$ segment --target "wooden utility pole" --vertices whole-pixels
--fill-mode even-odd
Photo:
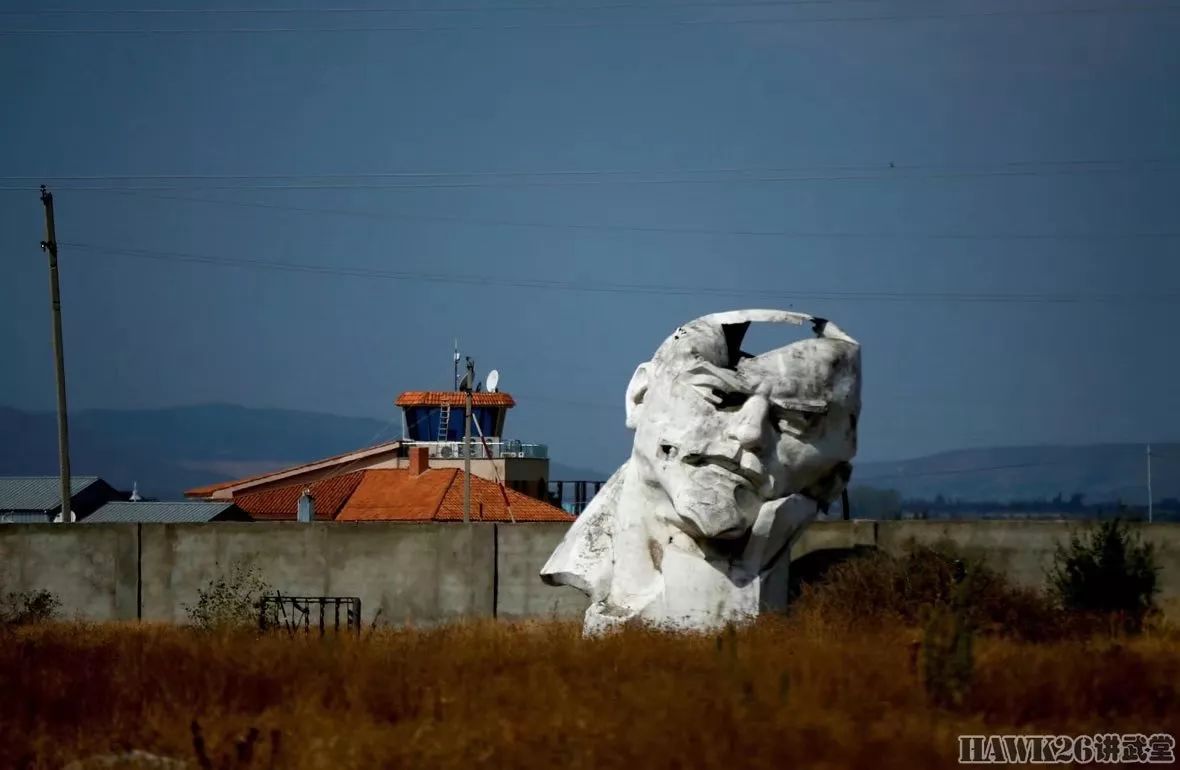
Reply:
[[[40,197],[45,211],[45,238],[40,244],[42,250],[48,253],[53,327],[53,347],[55,358],[60,479],[61,523],[72,522],[70,471],[67,404],[64,365],[58,268],[58,252],[55,231],[53,197],[42,184]]]
[[[1153,502],[1152,479],[1152,456],[1150,443],[1148,444],[1146,452],[1147,470],[1147,485],[1148,507],[1148,522],[1153,523]]]
[[[472,391],[474,386],[474,362],[469,356],[466,361],[467,372],[462,386],[465,396],[464,439],[464,483],[463,488],[464,502],[463,524],[470,524],[471,500],[471,426],[473,403]]]

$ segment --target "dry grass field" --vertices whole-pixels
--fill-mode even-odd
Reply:
[[[35,768],[170,770],[436,768],[624,769],[915,768],[956,766],[959,735],[1092,735],[1098,733],[1180,734],[1180,632],[1156,615],[1083,614],[1037,591],[1011,585],[1001,574],[942,552],[917,547],[901,558],[877,554],[835,565],[821,582],[807,585],[789,615],[711,634],[673,635],[636,628],[602,639],[582,639],[577,623],[470,622],[429,629],[365,628],[360,635],[318,636],[270,632],[129,624],[0,623],[0,770]],[[234,622],[249,624],[252,611],[245,603]],[[1116,580],[1106,576],[1097,584],[1103,591]]]
[[[962,702],[937,707],[924,686],[922,632],[898,623],[878,624],[860,633],[804,612],[717,635],[679,637],[638,630],[599,640],[583,640],[574,624],[471,623],[428,630],[366,630],[362,638],[312,638],[244,633],[214,634],[163,626],[42,624],[13,629],[0,634],[0,768],[58,768],[91,757],[73,767],[107,767],[92,757],[138,750],[183,761],[191,768],[645,768],[895,768],[954,766],[959,733],[1180,732],[1180,637],[1156,630],[1134,638],[1096,637],[1034,643],[989,635],[975,639],[973,672]],[[142,758],[126,767],[180,767]]]

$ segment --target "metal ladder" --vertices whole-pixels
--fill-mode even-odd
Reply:
[[[448,437],[451,408],[449,403],[443,405],[440,417],[440,423],[438,437],[437,441],[446,441]]]

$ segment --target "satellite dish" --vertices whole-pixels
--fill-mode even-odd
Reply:
[[[488,392],[497,392],[499,380],[499,371],[493,369],[488,375],[486,384]]]

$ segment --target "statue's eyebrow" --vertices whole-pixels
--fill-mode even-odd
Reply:
[[[705,375],[720,381],[727,387],[734,391],[747,392],[747,387],[734,371],[719,367],[706,361],[701,361],[686,369],[685,376],[690,377]]]
[[[771,403],[778,408],[786,410],[815,414],[826,414],[830,408],[830,402],[825,400],[817,399],[791,399],[771,398]]]

